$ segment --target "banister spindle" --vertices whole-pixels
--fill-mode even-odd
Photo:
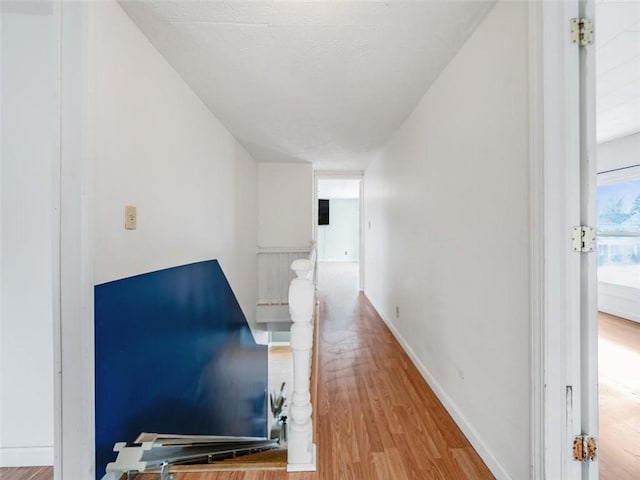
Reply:
[[[297,278],[293,279],[289,288],[289,307],[293,324],[291,328],[291,346],[293,353],[293,371],[294,377],[293,392],[289,411],[288,434],[288,471],[316,471],[316,448],[313,442],[312,410],[310,388],[311,362],[311,353],[313,346],[313,316],[315,300],[315,286],[311,278],[313,264],[307,259],[299,259],[292,262],[291,269],[295,271]]]

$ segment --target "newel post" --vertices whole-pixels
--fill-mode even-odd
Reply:
[[[298,259],[292,263],[291,268],[296,272],[297,278],[292,280],[289,291],[289,307],[293,324],[291,328],[291,346],[293,353],[293,392],[289,411],[288,434],[288,471],[316,471],[316,447],[313,443],[313,428],[311,416],[312,410],[310,388],[311,362],[311,354],[313,346],[313,316],[315,300],[315,286],[312,280],[313,266],[312,262],[306,259]]]

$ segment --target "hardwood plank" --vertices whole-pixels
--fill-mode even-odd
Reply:
[[[477,455],[473,449],[467,447],[465,448],[460,448],[452,449],[451,452],[452,456],[467,478],[480,478],[484,475],[486,475],[485,471],[486,467],[484,464],[477,461]]]
[[[383,453],[374,453],[372,456],[373,477],[370,478],[381,479],[389,479],[393,478],[391,475],[391,470],[388,464],[386,455]]]
[[[398,448],[391,448],[385,450],[386,459],[389,466],[390,471],[392,474],[391,478],[399,480],[411,480],[416,477],[409,475],[405,465],[404,456]]]
[[[53,477],[53,466],[37,466],[35,467],[20,467],[16,468],[0,467],[0,480],[51,480]]]
[[[599,466],[600,480],[637,480],[640,476],[640,373],[640,323],[635,322],[599,312]]]

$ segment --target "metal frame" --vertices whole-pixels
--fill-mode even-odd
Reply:
[[[126,473],[129,480],[133,480],[137,473],[146,471],[150,469],[160,469],[160,480],[172,480],[172,476],[169,472],[170,467],[174,465],[194,462],[200,460],[208,460],[214,457],[234,457],[240,454],[244,454],[277,448],[279,444],[277,440],[245,437],[195,437],[191,440],[186,436],[173,438],[169,437],[154,439],[137,443],[118,442],[114,446],[114,450],[118,455],[115,461],[106,465],[106,473],[101,480],[112,480],[115,474],[118,478]]]

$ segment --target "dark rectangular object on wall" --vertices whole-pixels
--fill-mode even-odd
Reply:
[[[256,344],[241,308],[217,260],[211,260],[148,273],[95,286],[95,398],[96,478],[100,479],[105,471],[106,463],[114,460],[113,445],[119,441],[132,441],[142,432],[263,437],[267,435],[267,347]]]
[[[330,225],[330,214],[329,199],[319,199],[318,212],[318,225]]]

